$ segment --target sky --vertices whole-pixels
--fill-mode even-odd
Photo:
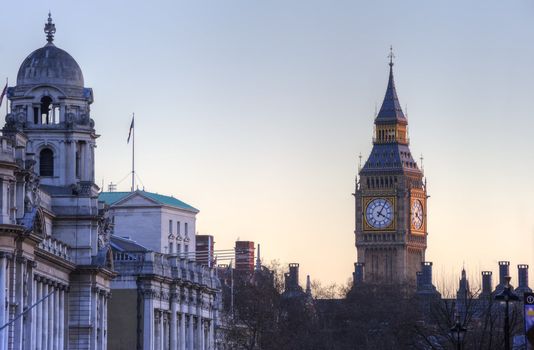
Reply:
[[[456,279],[463,265],[472,277],[484,270],[496,270],[498,260],[511,260],[512,282],[517,281],[516,264],[534,264],[534,97],[534,45],[534,4],[530,1],[293,1],[289,0],[135,1],[46,1],[5,2],[0,13],[0,79],[7,76],[12,86],[24,57],[45,44],[43,26],[50,9],[57,29],[55,44],[70,53],[83,69],[86,87],[93,87],[95,99],[91,111],[99,137],[96,158],[96,183],[119,183],[119,190],[128,190],[132,148],[126,142],[132,112],[136,113],[136,170],[146,190],[175,196],[200,209],[197,219],[197,232],[215,235],[216,249],[230,249],[237,239],[260,242],[263,260],[300,263],[302,283],[306,274],[323,283],[346,283],[353,271],[356,254],[354,243],[354,190],[360,152],[365,159],[372,148],[373,118],[376,106],[380,107],[387,83],[389,46],[393,46],[395,57],[395,80],[400,101],[408,116],[412,154],[424,156],[424,169],[428,184],[428,247],[425,259],[434,263],[435,284]]]

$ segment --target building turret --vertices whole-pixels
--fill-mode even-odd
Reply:
[[[285,280],[285,289],[282,295],[284,298],[303,297],[307,295],[299,284],[299,263],[289,263],[289,272],[284,274]]]
[[[25,133],[28,138],[27,152],[35,155],[36,169],[40,177],[40,184],[71,189],[75,193],[98,194],[98,188],[94,183],[94,150],[97,136],[94,127],[94,122],[90,114],[90,106],[93,102],[93,90],[84,86],[84,78],[80,67],[71,55],[54,44],[55,27],[50,15],[45,28],[47,35],[46,45],[32,52],[22,63],[18,72],[16,86],[8,88],[8,97],[11,103],[10,113],[6,117],[6,124],[3,129],[4,134]]]
[[[459,287],[457,291],[456,300],[457,304],[456,305],[457,312],[459,317],[463,320],[465,319],[468,305],[469,304],[469,300],[472,296],[469,285],[469,281],[467,280],[466,273],[464,267],[461,272],[461,277],[459,281]]]

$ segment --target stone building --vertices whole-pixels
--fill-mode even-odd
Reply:
[[[111,246],[113,251],[114,267],[118,275],[111,283],[113,296],[109,305],[109,345],[110,349],[178,350],[212,350],[218,347],[215,343],[220,301],[220,284],[215,274],[215,270],[196,262],[195,239],[195,226],[198,210],[176,198],[144,191],[132,192],[105,192],[100,194],[100,200],[106,205],[106,214],[112,222]]]
[[[427,243],[426,181],[423,181],[423,173],[414,160],[409,147],[408,122],[400,106],[394,82],[392,55],[391,53],[389,79],[383,103],[374,121],[375,132],[371,154],[359,172],[355,194],[355,237],[358,259],[355,265],[355,280],[364,276],[363,271],[365,267],[365,279],[371,283],[405,283],[416,285],[416,275],[425,259]]]
[[[110,281],[114,277],[112,257],[106,230],[107,224],[98,207],[98,188],[94,182],[94,149],[97,137],[89,108],[93,101],[93,90],[84,86],[83,73],[76,61],[66,52],[54,45],[55,26],[50,15],[45,26],[46,44],[33,52],[23,61],[18,72],[16,85],[8,88],[7,97],[10,106],[0,141],[0,326],[12,322],[0,332],[0,349],[107,349],[107,307],[110,294]]]

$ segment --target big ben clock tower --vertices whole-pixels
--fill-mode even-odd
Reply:
[[[421,268],[421,263],[425,261],[425,252],[427,244],[427,202],[426,185],[423,181],[423,174],[411,154],[407,132],[407,120],[400,106],[395,87],[393,75],[393,53],[390,57],[389,81],[383,103],[374,121],[375,129],[371,154],[359,172],[355,193],[356,223],[355,234],[358,260],[355,274],[361,283],[364,275],[367,283],[404,283],[415,284],[416,274]]]

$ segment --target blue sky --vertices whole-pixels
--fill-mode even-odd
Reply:
[[[365,159],[371,148],[375,104],[380,106],[387,82],[389,45],[394,45],[396,86],[402,106],[408,108],[412,154],[423,154],[429,189],[429,246],[426,259],[434,262],[437,278],[446,279],[461,269],[463,261],[472,273],[496,268],[498,260],[511,260],[514,272],[516,263],[533,263],[534,166],[533,69],[534,5],[531,1],[372,1],[94,1],[89,2],[57,1],[10,2],[1,6],[0,29],[4,35],[0,47],[0,78],[7,76],[13,83],[20,63],[31,51],[45,44],[43,25],[50,8],[57,28],[55,44],[69,52],[82,67],[87,87],[93,87],[96,100],[91,109],[99,137],[97,153],[97,183],[121,180],[130,170],[130,149],[126,141],[132,111],[136,113],[137,170],[147,190],[174,195],[200,209],[198,231],[215,235],[217,249],[231,248],[236,238],[259,241],[266,259],[301,263],[301,275],[312,274],[312,278],[343,283],[350,277],[356,257],[354,245],[354,180],[360,151]],[[128,179],[118,186],[128,188]]]

